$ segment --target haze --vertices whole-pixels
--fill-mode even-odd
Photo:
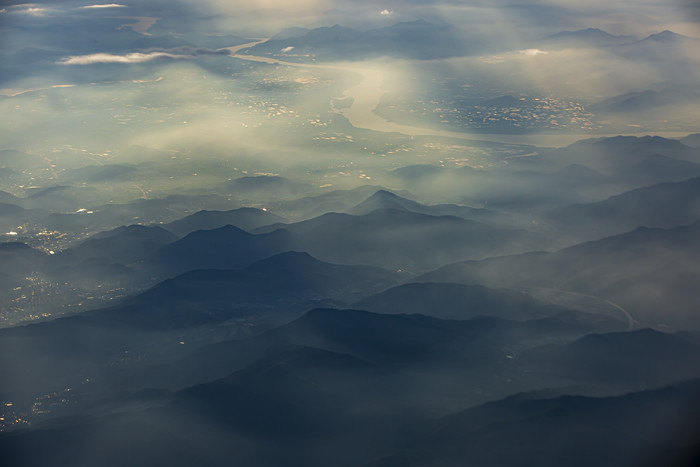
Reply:
[[[146,1],[134,2],[43,1],[0,5],[0,457],[9,466],[177,465],[422,466],[694,465],[699,458],[700,359],[700,262],[700,8],[691,1],[448,1]]]

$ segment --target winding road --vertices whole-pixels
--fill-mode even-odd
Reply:
[[[633,330],[637,328],[641,327],[638,321],[625,309],[619,305],[609,300],[593,295],[570,291],[558,290],[554,290],[557,292],[569,295],[583,297],[593,299],[604,303],[621,312],[624,316],[627,321],[628,325],[628,330]]]

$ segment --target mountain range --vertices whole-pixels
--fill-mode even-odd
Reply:
[[[477,49],[478,44],[464,44],[456,30],[448,24],[430,23],[424,20],[398,23],[393,26],[365,31],[360,31],[337,25],[306,30],[301,28],[286,30],[268,40],[256,45],[244,52],[254,55],[269,55],[281,57],[288,60],[306,60],[310,58],[326,61],[359,60],[382,56],[389,56],[401,58],[428,59],[467,55]]]

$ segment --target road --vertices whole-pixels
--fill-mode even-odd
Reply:
[[[641,326],[628,311],[619,305],[609,300],[596,296],[577,292],[560,290],[555,290],[558,292],[570,295],[584,297],[601,301],[621,312],[625,317],[628,323],[628,330],[633,330]]]

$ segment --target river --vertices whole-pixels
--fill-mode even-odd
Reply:
[[[367,66],[367,62],[361,62],[360,65],[352,63],[335,63],[313,64],[289,62],[273,58],[242,54],[238,52],[268,39],[260,39],[252,42],[228,48],[231,57],[249,61],[294,67],[333,69],[359,74],[363,78],[358,84],[345,90],[340,98],[352,98],[352,105],[342,109],[335,109],[336,113],[343,115],[355,128],[384,132],[393,132],[414,136],[436,136],[454,138],[465,140],[556,147],[565,146],[581,139],[616,136],[620,134],[491,134],[460,132],[405,125],[387,120],[375,113],[381,99],[388,91],[381,88],[384,81],[384,72],[382,68]],[[681,132],[664,132],[653,134],[669,138],[679,138],[689,134]],[[626,134],[641,136],[649,133],[632,133]]]

